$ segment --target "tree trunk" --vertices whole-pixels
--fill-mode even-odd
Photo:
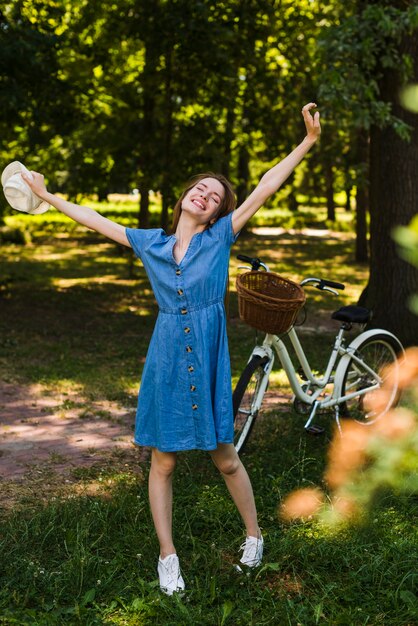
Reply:
[[[248,194],[249,168],[249,154],[246,146],[241,146],[239,151],[238,164],[238,175],[237,196],[237,206],[240,206],[245,200]]]
[[[295,212],[299,210],[299,204],[297,198],[297,187],[295,183],[295,172],[292,173],[288,178],[286,182],[285,189],[290,188],[287,197],[287,207],[290,211]]]
[[[138,159],[141,172],[141,179],[138,186],[141,195],[140,200],[139,223],[139,228],[144,228],[148,227],[149,221],[149,190],[153,188],[153,181],[155,181],[154,171],[155,151],[154,145],[156,141],[155,132],[155,117],[156,101],[155,96],[159,79],[157,71],[158,59],[157,50],[153,47],[151,42],[146,42],[145,49],[145,64],[142,76],[142,82],[141,86],[144,91],[142,111],[142,120],[140,137],[138,137],[139,151],[139,158]]]
[[[369,135],[366,129],[361,129],[358,133],[356,142],[357,170],[356,213],[356,236],[355,259],[357,262],[364,263],[368,261],[369,257],[367,222],[367,215],[369,208],[368,180],[369,176]]]
[[[5,212],[7,207],[9,206],[5,198],[3,193],[0,193],[0,226],[4,225],[5,222],[4,217]]]
[[[288,207],[290,211],[294,212],[298,211],[299,207],[299,204],[297,198],[296,192],[296,188],[292,185],[288,197]]]
[[[334,191],[334,174],[332,164],[327,159],[325,163],[326,192],[327,210],[327,220],[334,222],[336,218],[335,212]]]
[[[236,102],[234,97],[230,103],[227,111],[226,120],[225,130],[223,140],[224,144],[223,155],[221,165],[221,171],[223,175],[228,179],[230,175],[230,168],[231,156],[232,144],[234,137],[235,109]]]
[[[163,189],[162,194],[162,200],[161,221],[160,219],[161,228],[167,232],[168,232],[169,227],[168,218],[168,214],[170,203],[170,196],[169,192],[165,192]]]
[[[368,192],[367,188],[363,183],[358,185],[356,195],[356,234],[355,257],[355,261],[361,263],[366,263],[369,257],[367,235],[367,220],[368,198]]]
[[[351,210],[351,201],[352,187],[350,186],[346,186],[345,192],[346,196],[346,200],[345,207],[346,212],[350,212]]]
[[[370,184],[371,244],[370,248],[371,262],[369,284],[361,299],[374,313],[372,323],[373,327],[383,327],[395,333],[405,345],[418,344],[418,317],[409,310],[407,303],[409,297],[418,291],[418,270],[400,258],[391,235],[394,225],[407,225],[418,210],[418,117],[402,109],[397,100],[401,83],[399,74],[393,70],[385,69],[383,79],[380,86],[382,99],[393,104],[393,113],[412,127],[411,141],[402,140],[392,128],[383,128],[373,127],[371,131],[370,158]],[[418,82],[418,34],[416,31],[401,42],[401,53],[410,55],[414,65],[414,76],[411,82]]]
[[[139,185],[140,199],[139,213],[138,216],[139,228],[148,228],[149,224],[149,186],[144,181]]]
[[[163,164],[162,186],[161,184],[162,197],[161,228],[167,232],[169,218],[168,214],[169,210],[170,199],[172,195],[171,176],[171,160],[173,133],[173,94],[172,83],[173,61],[172,50],[168,49],[166,53],[165,74],[164,88],[165,92],[164,106],[165,108],[165,121],[162,166]]]
[[[98,192],[98,201],[101,202],[108,202],[108,198],[109,190],[107,189],[99,189]]]

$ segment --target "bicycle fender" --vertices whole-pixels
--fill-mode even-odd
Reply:
[[[258,356],[261,358],[268,357],[269,361],[273,359],[274,358],[274,354],[272,349],[270,346],[266,346],[262,345],[264,346],[256,346],[253,350],[250,357],[248,363],[254,356]]]
[[[348,354],[343,355],[338,364],[335,374],[335,382],[333,394],[334,398],[341,396],[343,378],[346,369],[351,358],[349,354],[355,352],[360,345],[365,341],[374,336],[385,336],[389,337],[395,341],[399,348],[399,356],[403,358],[404,356],[404,349],[398,338],[390,332],[382,329],[370,329],[363,332],[353,339],[347,347]]]

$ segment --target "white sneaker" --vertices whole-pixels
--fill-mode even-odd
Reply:
[[[243,550],[243,554],[239,562],[250,568],[258,567],[261,563],[263,555],[263,538],[261,535],[260,538],[250,536],[246,538],[246,540],[239,548]]]
[[[181,591],[185,589],[185,584],[180,571],[179,559],[176,554],[171,554],[163,559],[159,558],[158,565],[158,570],[160,586],[161,590],[168,595],[171,595],[175,592]]]

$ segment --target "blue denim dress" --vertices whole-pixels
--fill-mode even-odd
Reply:
[[[230,248],[236,239],[232,229],[232,213],[204,231],[194,235],[182,261],[178,265],[173,256],[173,248],[176,240],[174,235],[168,235],[161,229],[126,229],[126,235],[136,255],[143,263],[159,306],[159,313],[148,350],[139,393],[135,432],[135,443],[168,452],[195,449],[216,450],[218,443],[233,443],[233,417],[230,364],[226,328],[224,300],[228,271]]]

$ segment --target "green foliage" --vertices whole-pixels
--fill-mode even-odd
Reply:
[[[64,191],[74,198],[83,193],[98,193],[102,199],[111,191],[126,191],[137,186],[144,195],[151,189],[162,191],[164,211],[171,205],[183,181],[198,170],[219,169],[230,176],[242,198],[271,162],[284,154],[302,137],[303,125],[298,117],[300,105],[314,98],[315,86],[314,73],[316,40],[322,17],[331,11],[317,2],[282,2],[278,7],[268,1],[213,3],[206,0],[194,3],[183,0],[177,2],[124,0],[115,4],[96,2],[28,2],[14,0],[4,5],[0,34],[4,44],[0,49],[0,73],[5,76],[4,105],[0,109],[0,121],[4,126],[0,156],[3,161],[18,158],[47,175],[54,189]],[[11,57],[18,73],[15,80],[10,80],[9,66]],[[312,196],[319,190],[305,183],[305,191]],[[283,99],[289,100],[289,106],[283,107]]]
[[[400,251],[403,257],[408,261],[418,267],[418,215],[416,215],[408,226],[402,227],[400,226],[395,229],[394,234],[395,239],[400,246]]]
[[[402,72],[404,82],[410,77],[412,60],[406,56],[402,57],[399,50],[400,39],[418,28],[418,8],[414,3],[398,8],[386,1],[365,3],[350,2],[344,5],[339,23],[331,24],[328,29],[324,29],[319,42],[319,49],[325,66],[319,90],[322,105],[326,115],[337,121],[340,128],[341,123],[357,128],[370,129],[372,124],[383,126],[391,125],[404,137],[408,137],[408,129],[404,122],[394,116],[391,110],[391,103],[382,101],[380,97],[380,82],[384,72],[388,68]]]
[[[400,95],[401,102],[405,109],[409,110],[415,113],[418,113],[418,85],[409,85],[403,89]]]
[[[0,15],[0,78],[2,86],[0,93],[0,157],[3,164],[15,159],[23,161],[28,160],[32,166],[43,162],[42,152],[53,138],[58,128],[63,131],[70,112],[70,101],[67,87],[60,77],[57,51],[62,42],[59,32],[59,26],[65,12],[61,4],[54,1],[29,3],[22,0],[16,0],[2,4]]]
[[[344,464],[346,459],[360,450],[364,456],[358,466],[354,468],[335,492],[331,502],[321,510],[320,518],[325,524],[338,525],[351,516],[356,520],[373,517],[377,504],[381,498],[392,494],[398,498],[402,493],[413,498],[418,492],[418,485],[416,456],[418,448],[418,397],[412,388],[409,399],[414,410],[398,409],[389,414],[376,429],[365,433],[356,432],[357,440],[350,450],[350,441],[340,446],[340,459],[335,454],[335,463],[326,473],[331,479],[333,472],[338,472],[337,463]],[[415,376],[411,384],[416,385],[417,378]]]
[[[409,226],[399,226],[393,231],[393,236],[399,247],[399,253],[404,259],[418,268],[418,213],[412,220]],[[418,315],[418,294],[414,294],[410,300],[410,308]]]
[[[399,75],[401,84],[406,84],[413,71],[414,59],[409,55],[402,53],[400,43],[404,39],[415,35],[418,24],[418,8],[416,3],[396,3],[385,0],[362,2],[353,0],[347,3],[336,3],[336,15],[329,19],[319,35],[317,52],[320,60],[321,75],[318,87],[319,98],[329,133],[334,134],[326,149],[330,159],[345,170],[346,185],[354,184],[361,189],[368,187],[369,169],[369,132],[372,126],[394,128],[401,138],[408,140],[411,135],[411,127],[393,111],[398,94],[393,92],[393,98],[389,99],[382,94],[382,84],[383,78],[395,85],[395,75]],[[387,78],[388,72],[392,72],[392,79]],[[378,181],[380,186],[388,181]]]
[[[418,268],[418,213],[412,219],[408,227],[398,226],[394,229],[393,236],[399,247],[399,253],[404,259]],[[403,106],[414,113],[418,113],[418,85],[410,85],[401,92],[401,101]],[[410,308],[418,315],[418,294],[414,294],[410,300]]]
[[[198,170],[219,169],[232,178],[241,200],[267,168],[302,138],[303,126],[297,114],[302,103],[318,98],[329,128],[323,151],[309,156],[314,173],[289,180],[289,205],[297,206],[294,190],[300,188],[312,198],[324,187],[323,164],[328,159],[341,170],[333,183],[341,190],[353,175],[346,166],[350,159],[353,127],[368,128],[371,123],[393,123],[403,134],[408,129],[391,114],[390,106],[379,99],[380,68],[403,67],[407,75],[411,60],[399,56],[397,45],[401,36],[413,29],[417,22],[417,6],[399,10],[386,2],[366,4],[359,10],[356,3],[327,3],[286,0],[278,4],[260,1],[217,3],[208,2],[125,0],[117,3],[89,2],[29,2],[14,0],[3,4],[0,20],[0,72],[3,88],[0,97],[0,156],[3,163],[17,158],[46,173],[53,187],[75,198],[80,194],[97,192],[102,199],[111,191],[126,191],[137,186],[146,195],[150,189],[162,191],[164,212],[171,206],[183,181]]]
[[[393,237],[399,246],[399,253],[404,259],[418,268],[418,213],[411,221],[408,227],[403,226],[399,226],[394,229]],[[405,108],[413,112],[418,113],[418,85],[410,85],[401,92],[401,102]],[[418,316],[418,294],[414,294],[410,300],[410,307]]]

